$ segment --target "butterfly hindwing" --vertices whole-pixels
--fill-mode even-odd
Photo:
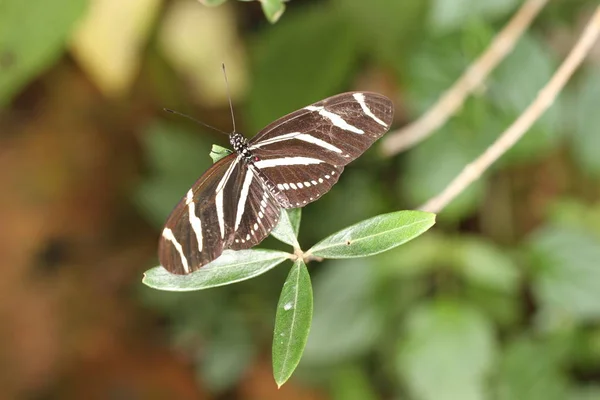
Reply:
[[[240,193],[236,206],[235,213],[235,220],[232,226],[231,237],[229,247],[234,250],[246,249],[254,246],[262,241],[268,236],[279,220],[281,206],[274,197],[271,191],[258,175],[256,167],[249,165],[246,169]]]

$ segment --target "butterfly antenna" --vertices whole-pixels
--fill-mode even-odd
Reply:
[[[225,80],[227,93],[228,97],[233,127],[233,132],[236,132],[236,127],[234,114],[233,109],[231,96],[226,71],[225,65],[226,64],[222,63],[222,67]]]
[[[208,128],[224,134],[229,136],[229,133],[223,131],[217,128],[205,123],[185,114],[176,111],[171,109],[165,108],[164,107],[164,111],[178,115],[184,117],[193,121]]]

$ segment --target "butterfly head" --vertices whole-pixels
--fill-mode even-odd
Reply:
[[[254,157],[248,148],[248,141],[243,135],[239,133],[234,131],[234,132],[230,134],[229,140],[233,148],[236,153],[241,155],[246,162],[254,161]]]

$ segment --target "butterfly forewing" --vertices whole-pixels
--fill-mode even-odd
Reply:
[[[235,153],[222,159],[209,168],[198,180],[175,207],[168,218],[159,241],[159,259],[162,265],[170,272],[180,274],[188,273],[213,260],[222,253],[225,242],[221,233],[219,219],[221,214],[217,207],[217,188],[227,174],[232,175],[234,170],[240,165],[239,158]]]
[[[393,105],[389,99],[376,93],[350,92],[331,97],[290,114],[274,122],[261,131],[250,142],[249,149],[258,160],[254,163],[279,190],[287,197],[289,204],[282,207],[301,207],[319,198],[336,183],[345,165],[358,157],[389,129],[393,118]]]

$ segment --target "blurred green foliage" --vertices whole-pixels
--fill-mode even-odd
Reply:
[[[368,259],[336,260],[308,266],[314,286],[314,320],[296,381],[326,389],[336,399],[402,398],[429,399],[600,399],[600,211],[598,175],[600,171],[600,77],[597,58],[586,63],[555,104],[513,150],[439,215],[440,227],[410,243]],[[413,120],[426,110],[482,51],[520,4],[517,0],[428,0],[384,1],[333,0],[316,2],[291,1],[276,25],[260,24],[240,28],[251,63],[251,89],[244,104],[236,104],[248,137],[277,117],[342,90],[382,88],[396,94],[398,126]],[[431,138],[392,160],[378,158],[376,146],[346,169],[342,179],[326,197],[304,209],[300,245],[312,244],[343,227],[384,212],[415,207],[437,193],[469,162],[491,143],[535,97],[564,57],[564,36],[571,45],[597,2],[592,0],[552,1],[513,51],[463,108]],[[280,289],[288,270],[276,267],[267,274],[232,286],[193,293],[167,293],[140,287],[140,301],[169,320],[167,328],[175,346],[187,352],[196,363],[199,378],[217,393],[235,386],[270,347]],[[147,172],[130,196],[144,216],[158,229],[181,196],[210,164],[210,144],[224,140],[159,113],[175,97],[191,103],[187,92],[173,84],[175,75],[143,76],[144,84],[156,90],[156,112],[140,135]],[[0,5],[0,106],[8,105],[30,83],[60,60],[79,18],[86,10],[87,1],[43,1],[1,0]],[[156,40],[150,37],[149,52],[156,58]],[[252,5],[238,4],[240,14]]]
[[[593,398],[600,396],[600,388],[581,382],[567,370],[600,371],[600,352],[576,348],[572,341],[580,335],[598,337],[599,272],[600,230],[588,219],[593,210],[575,198],[567,204],[559,197],[550,202],[548,220],[532,233],[520,232],[518,242],[497,244],[482,231],[475,236],[452,228],[476,214],[491,183],[483,178],[467,190],[439,216],[448,228],[370,259],[326,262],[314,271],[314,318],[299,373],[300,379],[330,386],[333,397],[381,398],[378,382],[392,392],[407,394],[416,399],[538,399]],[[246,121],[253,132],[281,115],[346,88],[367,61],[390,68],[402,86],[405,105],[414,118],[427,109],[488,44],[505,19],[519,4],[512,0],[488,2],[459,1],[405,2],[382,2],[372,3],[337,0],[292,9],[275,27],[258,31],[254,39],[254,75],[246,109]],[[525,35],[488,81],[438,133],[403,156],[398,164],[375,161],[373,151],[349,166],[339,184],[316,205],[306,208],[299,242],[308,244],[344,226],[387,210],[418,204],[438,193],[466,164],[482,152],[531,102],[556,69],[560,55],[553,50],[543,32],[535,30]],[[493,168],[498,173],[543,160],[565,143],[572,148],[573,159],[583,174],[597,175],[600,146],[594,146],[600,126],[595,110],[600,102],[600,81],[593,68],[587,68],[517,146]],[[273,302],[266,308],[273,319]],[[275,282],[266,275],[257,281]],[[563,4],[551,10],[556,15]]]
[[[0,107],[8,103],[10,99],[30,81],[40,74],[60,58],[63,53],[76,22],[81,18],[87,7],[88,0],[60,0],[53,2],[41,0],[22,1],[16,0],[2,0],[0,4]]]

